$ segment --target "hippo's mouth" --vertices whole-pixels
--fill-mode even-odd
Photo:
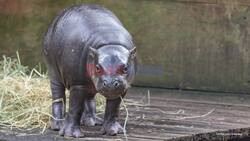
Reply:
[[[104,96],[105,98],[110,99],[116,99],[120,97],[123,93],[123,91],[117,91],[113,92],[109,91],[107,92],[102,90],[101,89],[98,93]]]

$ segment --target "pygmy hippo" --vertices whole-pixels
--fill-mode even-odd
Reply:
[[[54,19],[44,37],[44,45],[43,50],[49,72],[52,95],[52,110],[51,129],[55,130],[59,130],[59,134],[63,136],[80,137],[84,136],[80,129],[80,124],[87,126],[102,125],[102,134],[115,135],[123,132],[123,129],[117,121],[121,99],[126,93],[135,76],[136,70],[136,49],[132,41],[132,37],[115,15],[110,11],[98,5],[77,5],[64,10]],[[97,92],[106,97],[106,107],[104,116],[104,120],[96,116],[96,106],[94,98]],[[65,117],[65,89],[70,90],[69,101],[69,109]]]

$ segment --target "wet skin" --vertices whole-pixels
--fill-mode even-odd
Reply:
[[[131,36],[112,12],[102,7],[95,5],[78,5],[65,10],[56,17],[49,27],[44,39],[44,45],[43,49],[49,73],[52,96],[52,110],[51,129],[55,130],[59,130],[59,134],[63,136],[80,137],[84,136],[80,129],[80,125],[91,126],[98,125],[102,125],[102,134],[115,135],[122,132],[122,127],[117,121],[119,113],[119,108],[121,101],[120,97],[124,97],[128,89],[134,78],[136,71],[136,50],[133,44]],[[96,116],[96,106],[94,98],[98,92],[106,97],[106,104],[104,120]],[[70,90],[69,103],[69,110],[66,116],[65,105],[66,100],[65,93],[66,89]]]

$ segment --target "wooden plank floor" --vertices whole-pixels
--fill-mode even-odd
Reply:
[[[189,141],[202,141],[207,140],[209,141],[232,140],[249,137],[250,133],[250,95],[244,94],[239,94],[217,93],[186,91],[143,88],[132,88],[126,97],[126,103],[129,113],[127,129],[128,140],[136,140],[147,141],[152,140]],[[27,141],[32,140],[72,140],[60,137],[57,132],[47,130],[45,134],[41,135],[30,135],[13,132],[8,132],[1,130],[0,133],[0,141],[5,140],[23,140]],[[100,135],[100,127],[83,127],[83,130],[86,135],[85,139],[74,139],[77,140],[125,140],[124,135],[120,135],[112,137]],[[121,111],[120,120],[122,124],[126,115],[124,107]]]

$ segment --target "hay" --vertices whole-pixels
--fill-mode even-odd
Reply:
[[[123,128],[124,138],[125,136],[125,141],[128,141],[128,135],[127,137],[126,127],[128,119],[129,114],[128,111],[128,110],[124,101],[122,97],[120,95],[121,102],[126,112],[126,116]]]
[[[17,58],[12,58],[3,56],[3,60],[0,61],[0,125],[4,128],[16,129],[28,131],[36,128],[40,128],[42,133],[47,129],[49,122],[50,118],[53,118],[51,114],[51,109],[52,101],[50,92],[49,81],[47,74],[43,74],[36,69],[30,69],[27,67],[22,65],[17,51]],[[97,111],[103,111],[105,102],[103,97],[98,96],[97,103]]]

